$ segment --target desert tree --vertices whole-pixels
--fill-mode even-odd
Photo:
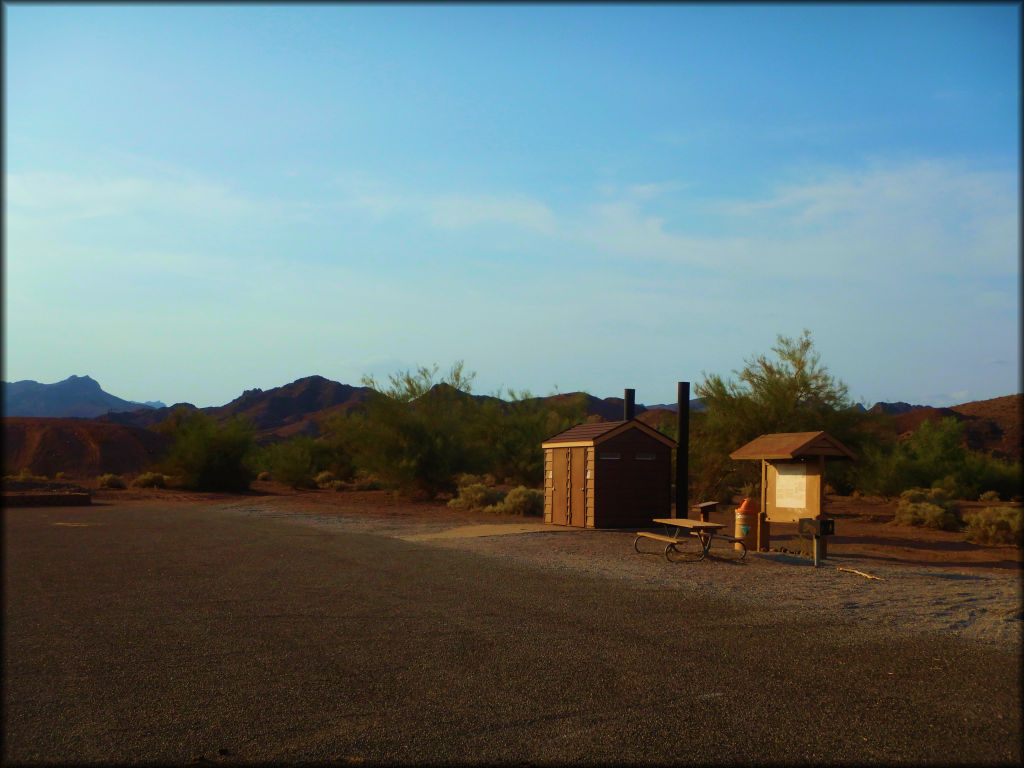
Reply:
[[[482,428],[479,403],[470,393],[474,374],[465,372],[463,363],[459,360],[441,377],[437,365],[399,372],[390,376],[386,385],[369,376],[363,377],[362,384],[374,390],[361,412],[329,420],[326,425],[334,440],[349,452],[358,468],[375,475],[399,490],[431,498],[439,493],[455,491],[455,475],[482,471],[488,455],[486,436]]]
[[[728,454],[761,434],[825,430],[844,442],[851,441],[858,415],[849,400],[847,387],[828,372],[814,348],[810,332],[805,330],[797,339],[779,335],[772,356],[761,354],[747,360],[741,370],[733,372],[735,378],[727,379],[717,374],[705,374],[694,393],[705,402],[706,410],[695,419],[691,447],[690,463],[693,489],[700,498],[721,498],[740,486],[758,479],[754,462],[733,462]]]
[[[536,487],[543,482],[543,453],[541,446],[544,440],[584,420],[586,416],[586,395],[579,393],[564,397],[535,397],[527,390],[518,391],[510,389],[505,399],[500,392],[483,402],[481,411],[488,455],[488,471],[493,475],[510,483]]]
[[[230,491],[248,490],[252,476],[249,461],[254,445],[252,424],[235,417],[222,424],[204,412],[196,410],[191,412],[182,411],[173,426],[174,441],[165,462],[167,472],[178,477],[183,487],[199,490]]]

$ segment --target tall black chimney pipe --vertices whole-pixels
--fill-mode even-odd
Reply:
[[[635,389],[624,389],[624,420],[628,421],[633,419],[635,416]]]
[[[673,513],[673,517],[687,518],[689,510],[688,503],[688,458],[689,436],[689,395],[690,387],[689,382],[677,382],[677,449],[676,472],[676,505]]]

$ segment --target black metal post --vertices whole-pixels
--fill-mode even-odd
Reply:
[[[635,389],[624,389],[624,420],[629,421],[635,417]]]
[[[688,518],[688,457],[689,435],[689,395],[690,387],[689,382],[678,382],[677,389],[677,445],[676,468],[676,505],[674,510],[673,517]]]

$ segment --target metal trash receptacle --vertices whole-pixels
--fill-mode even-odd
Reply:
[[[742,502],[735,512],[735,535],[749,551],[756,551],[757,539],[757,519],[760,512],[758,503],[748,498],[744,498]],[[734,544],[734,549],[738,550],[742,548],[739,542]]]

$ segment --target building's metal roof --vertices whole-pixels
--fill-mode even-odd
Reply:
[[[572,442],[591,441],[613,430],[626,423],[625,421],[617,421],[613,422],[601,422],[580,424],[554,436],[545,441],[545,443],[562,442]]]
[[[822,431],[815,432],[779,433],[762,435],[730,454],[730,458],[739,460],[748,459],[794,459],[802,457],[820,456],[840,458],[855,459],[855,455],[835,438]]]
[[[635,428],[656,439],[669,447],[676,447],[675,442],[651,427],[636,420],[624,421],[600,422],[577,425],[544,441],[541,447],[546,447],[552,444],[579,444],[583,443],[595,444],[629,428]]]

